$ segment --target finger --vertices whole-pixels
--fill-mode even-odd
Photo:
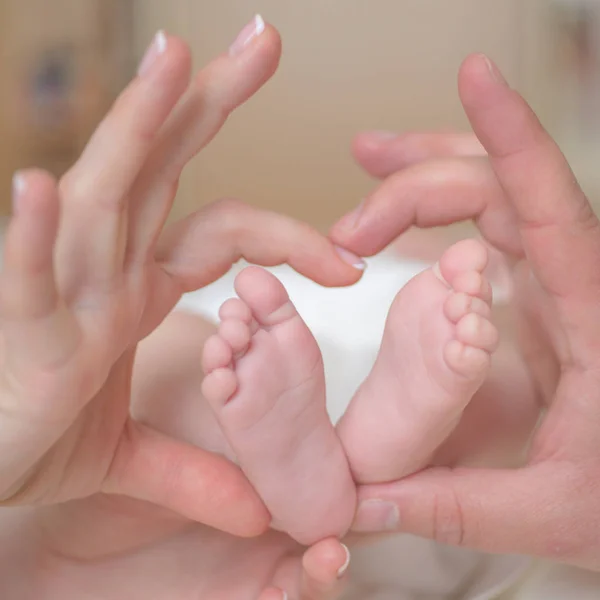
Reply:
[[[59,202],[56,181],[43,171],[28,170],[15,175],[14,196],[14,214],[6,235],[2,273],[0,281],[0,311],[5,344],[6,360],[14,378],[24,383],[34,370],[48,370],[60,367],[75,352],[79,339],[78,330],[72,317],[65,308],[57,289],[53,260],[53,251],[58,229],[59,215]]]
[[[70,360],[77,351],[80,333],[76,323],[62,302],[57,289],[53,264],[53,250],[58,227],[59,205],[57,185],[53,178],[41,171],[29,170],[16,174],[14,184],[14,213],[6,234],[0,288],[0,317],[2,321],[2,358],[3,370],[0,384],[0,501],[10,503],[23,487],[23,476],[71,423],[78,408],[74,408],[69,390],[75,387],[69,373]]]
[[[367,532],[396,530],[437,541],[444,544],[463,546],[488,552],[530,555],[561,560],[572,560],[586,544],[594,542],[598,532],[589,526],[589,519],[581,519],[582,514],[589,514],[589,508],[584,505],[593,495],[593,482],[587,481],[568,463],[542,464],[517,471],[463,470],[431,469],[407,478],[399,483],[363,488],[360,492],[360,502],[354,526],[354,531]]]
[[[573,333],[572,345],[576,345],[577,340],[586,342],[590,336],[597,340],[598,304],[600,297],[600,272],[597,267],[600,257],[600,224],[561,152],[522,97],[508,86],[497,68],[485,56],[478,55],[468,58],[462,68],[459,82],[461,99],[474,130],[488,152],[492,166],[517,216],[525,250],[537,277],[544,289],[555,297],[561,310],[560,318]]]
[[[222,276],[240,259],[263,266],[273,266],[286,263],[299,272],[320,284],[329,286],[348,285],[357,281],[362,275],[364,264],[358,257],[337,250],[330,241],[308,225],[276,213],[255,208],[233,200],[225,200],[213,204],[174,225],[165,232],[158,249],[157,258],[168,273],[175,277],[184,291],[199,289]]]
[[[256,17],[240,35],[248,43],[236,52],[224,53],[199,72],[182,102],[167,123],[145,169],[136,182],[132,200],[131,234],[128,255],[132,261],[145,260],[153,251],[153,246],[168,214],[175,194],[179,177],[184,166],[203,148],[208,144],[223,126],[230,113],[256,93],[271,78],[277,67],[281,52],[280,38],[274,28],[265,25],[260,17]]]
[[[258,600],[290,600],[288,595],[283,591],[277,588],[268,588],[261,593]]]
[[[131,421],[126,428],[103,486],[102,492],[125,495],[156,504],[197,522],[205,524],[234,535],[251,537],[259,535],[266,530],[270,522],[270,516],[251,485],[239,469],[224,458],[185,443],[174,440],[146,427]]]
[[[64,225],[60,248],[60,265],[68,263],[68,281],[81,287],[112,282],[114,276],[122,267],[126,230],[126,215],[125,208],[129,191],[156,140],[159,131],[188,85],[191,59],[188,48],[178,39],[161,34],[157,35],[143,63],[139,74],[121,95],[107,116],[97,129],[79,160],[61,181],[61,194],[65,208]]]
[[[331,538],[319,542],[306,550],[301,561],[295,556],[286,557],[278,566],[273,578],[273,586],[264,591],[263,595],[267,598],[280,598],[283,593],[288,600],[334,600],[340,597],[345,587],[350,561],[350,553],[347,547],[338,540]]]
[[[303,574],[301,588],[301,600],[334,600],[340,597],[345,586],[345,582],[351,557],[348,548],[337,540],[331,539],[323,541],[308,549],[305,554],[302,561]]]
[[[426,133],[414,132],[397,135],[385,132],[364,132],[356,137],[353,142],[352,149],[355,160],[372,176],[383,179],[403,169],[415,164],[429,160],[457,157],[478,157],[485,156],[485,151],[476,136],[471,133]]]
[[[387,179],[369,196],[358,210],[346,216],[333,226],[329,236],[334,242],[362,256],[370,256],[382,250],[399,235],[413,226],[428,228],[446,225],[465,220],[476,220],[487,240],[506,251],[517,254],[521,251],[517,228],[513,224],[514,216],[507,206],[503,191],[486,160],[478,159],[446,159],[418,164],[396,173]]]

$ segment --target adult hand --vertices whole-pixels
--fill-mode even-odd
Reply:
[[[288,600],[335,600],[341,593],[347,578],[338,576],[338,570],[346,564],[346,551],[336,539],[325,540],[306,550],[282,533],[270,532],[252,539],[237,538],[208,527],[182,519],[157,507],[122,497],[97,495],[92,498],[69,503],[61,510],[40,508],[22,513],[8,509],[0,512],[0,591],[3,597],[42,600],[57,600],[76,598],[111,600],[131,599],[173,600],[231,598],[237,600],[284,600],[284,589]]]
[[[75,598],[94,593],[103,599],[144,598],[179,600],[190,598],[231,598],[247,600],[269,599],[282,600],[284,589],[290,600],[332,600],[342,591],[346,578],[338,578],[338,571],[346,562],[345,551],[338,540],[325,540],[308,549],[302,547],[286,535],[271,531],[251,539],[242,539],[192,521],[155,505],[119,495],[96,494],[87,498],[37,509],[19,519],[19,511],[0,511],[0,596],[38,599]],[[196,315],[174,310],[156,330],[138,345],[134,370],[131,411],[135,419],[167,436],[200,447],[223,452],[225,442],[210,409],[200,392],[203,375],[198,367],[206,339],[215,332],[215,325]],[[27,582],[34,588],[28,593],[7,586]],[[24,543],[32,549],[37,560],[29,560],[27,547],[19,552]],[[106,568],[123,576],[106,577]],[[33,568],[33,573],[23,574],[22,569]],[[42,572],[36,572],[38,565],[44,565]],[[4,537],[2,523],[8,524]]]
[[[526,466],[517,470],[429,469],[394,484],[363,488],[355,527],[362,531],[395,529],[449,543],[494,552],[539,556],[600,570],[600,452],[597,441],[600,430],[600,224],[561,152],[521,97],[507,85],[496,66],[479,54],[466,60],[460,75],[460,96],[479,143],[469,136],[415,135],[397,139],[370,136],[359,138],[355,151],[370,173],[390,177],[370,196],[360,210],[337,223],[330,236],[337,243],[363,256],[374,254],[411,226],[430,227],[473,218],[487,241],[506,254],[515,266],[517,299],[528,330],[524,351],[549,409],[533,438]]]
[[[159,33],[148,52],[135,79],[117,101],[80,158],[58,185],[46,173],[25,171],[15,178],[15,212],[7,233],[0,293],[2,350],[0,368],[0,502],[3,506],[58,503],[103,492],[148,501],[184,516],[242,536],[261,533],[269,523],[268,512],[240,471],[227,461],[131,420],[129,404],[132,366],[137,342],[159,324],[184,292],[212,282],[241,257],[265,265],[287,262],[304,274],[325,285],[344,285],[358,280],[360,272],[344,262],[332,244],[311,229],[292,220],[230,202],[217,203],[162,232],[183,166],[218,132],[230,112],[257,91],[276,69],[280,53],[280,39],[274,30],[255,19],[228,52],[219,57],[189,82],[191,59],[187,47],[179,40]]]

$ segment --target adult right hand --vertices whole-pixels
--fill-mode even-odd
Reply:
[[[491,552],[528,554],[600,570],[600,325],[600,224],[562,154],[522,98],[508,86],[496,67],[483,56],[468,58],[460,74],[460,96],[477,138],[436,135],[383,140],[378,150],[364,153],[361,160],[371,173],[389,177],[367,200],[361,209],[336,224],[331,234],[334,241],[364,257],[376,253],[411,226],[432,227],[473,218],[489,243],[506,254],[517,270],[516,291],[523,323],[529,327],[525,352],[548,410],[533,439],[525,468],[511,470],[431,468],[397,483],[363,488],[355,527],[361,531],[395,530]]]

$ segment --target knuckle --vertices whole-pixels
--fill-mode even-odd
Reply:
[[[596,213],[586,196],[582,193],[578,194],[579,200],[576,211],[577,219],[583,231],[587,232],[596,233],[600,230],[600,222]]]
[[[76,203],[85,196],[84,187],[80,177],[77,174],[76,165],[71,169],[61,178],[58,186],[60,197],[66,201]]]
[[[434,513],[432,538],[438,542],[446,545],[455,546],[461,546],[465,545],[466,535],[464,513],[461,500],[459,496],[453,488],[449,487],[448,489],[440,490],[433,495],[433,503]]]
[[[215,218],[218,218],[221,228],[234,233],[241,231],[247,219],[248,209],[247,205],[237,199],[231,198],[223,198],[215,201],[207,206],[207,211],[213,214]]]

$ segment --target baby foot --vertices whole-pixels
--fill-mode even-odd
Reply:
[[[337,428],[348,457],[355,479],[361,483],[373,483],[395,480],[425,466],[434,450],[443,442],[457,424],[462,412],[485,379],[491,363],[491,355],[498,342],[498,333],[491,321],[491,287],[482,274],[489,258],[485,246],[474,240],[466,240],[456,244],[446,251],[436,266],[418,275],[401,290],[390,309],[380,351],[372,371],[356,394]]]
[[[222,305],[220,315],[222,320],[218,334],[206,341],[203,358],[205,376],[202,391],[215,412],[220,425],[240,465],[272,514],[275,526],[289,534],[300,543],[309,545],[327,537],[344,535],[352,520],[355,507],[355,488],[341,443],[326,412],[324,371],[320,351],[314,338],[300,317],[280,282],[271,273],[256,267],[248,267],[237,276],[235,286],[240,299],[231,299]]]

